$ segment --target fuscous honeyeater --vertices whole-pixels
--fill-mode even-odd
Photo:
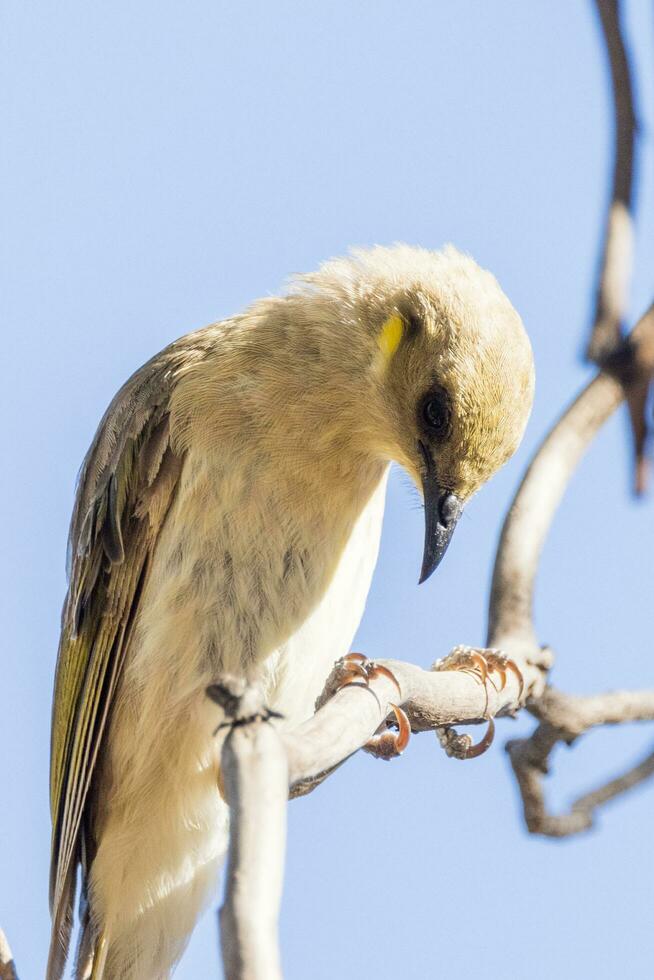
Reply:
[[[437,567],[465,502],[516,451],[530,410],[534,380],[531,349],[520,320],[493,277],[451,246],[436,252],[401,245],[356,251],[296,280],[287,295],[257,301],[245,312],[180,338],[140,368],[114,396],[81,469],[70,534],[69,585],[64,610],[54,696],[51,765],[53,934],[47,978],[60,978],[67,954],[78,865],[82,879],[81,932],[77,974],[106,980],[161,980],[169,975],[211,893],[226,846],[228,809],[218,790],[217,709],[205,689],[225,672],[260,678],[269,704],[293,724],[309,716],[334,661],[347,653],[363,610],[378,552],[389,463],[404,467],[423,494],[426,526],[421,581]]]

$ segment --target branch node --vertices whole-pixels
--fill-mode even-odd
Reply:
[[[255,684],[249,684],[242,678],[230,675],[224,675],[219,681],[207,687],[206,692],[209,698],[221,707],[227,716],[228,720],[219,724],[215,730],[214,735],[219,731],[228,728],[232,729],[258,722],[266,722],[272,719],[280,719],[284,716],[264,705],[260,688]]]

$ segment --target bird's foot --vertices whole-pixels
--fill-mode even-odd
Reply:
[[[390,703],[395,718],[385,723],[397,727],[397,732],[384,731],[370,739],[363,747],[365,751],[377,758],[388,760],[401,754],[409,742],[411,731],[409,719],[404,711],[396,704]],[[358,653],[350,653],[341,659],[338,664],[341,671],[337,686],[337,691],[349,685],[360,685],[368,688],[370,681],[377,677],[384,676],[393,683],[401,696],[400,685],[390,669],[373,661]]]
[[[337,690],[352,683],[360,683],[366,686],[376,677],[383,676],[390,680],[395,686],[401,696],[400,685],[391,670],[386,667],[368,659],[365,655],[353,652],[348,654],[339,660],[337,665],[340,669],[340,676],[337,683]]]
[[[472,738],[466,733],[462,734],[458,732],[451,726],[443,726],[435,730],[440,743],[448,756],[461,760],[466,760],[478,757],[486,752],[493,742],[495,733],[495,726],[492,718],[488,718],[488,724],[486,732],[481,740],[477,743],[473,743]]]
[[[475,758],[483,754],[492,744],[495,731],[493,719],[488,716],[488,694],[487,681],[498,691],[504,690],[507,682],[507,672],[513,673],[518,682],[518,701],[522,698],[524,687],[523,675],[515,662],[498,651],[460,646],[454,648],[448,656],[436,662],[432,669],[438,671],[459,671],[469,674],[484,686],[486,701],[483,716],[488,718],[488,729],[479,743],[474,744],[468,735],[459,735],[451,726],[443,727],[439,732],[439,739],[449,755],[461,759]]]
[[[461,671],[469,674],[486,687],[486,682],[490,681],[496,691],[501,691],[505,688],[507,680],[507,672],[513,673],[519,683],[518,701],[522,698],[524,687],[524,678],[519,668],[515,662],[498,651],[486,649],[461,646],[457,646],[444,658],[438,661],[433,665],[432,670],[439,671]],[[499,686],[493,678],[497,673]]]

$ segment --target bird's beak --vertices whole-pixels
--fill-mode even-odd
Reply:
[[[418,445],[424,461],[422,482],[425,518],[425,533],[423,558],[419,584],[427,580],[443,558],[463,509],[463,503],[455,494],[441,488],[432,455],[423,443],[419,441]]]

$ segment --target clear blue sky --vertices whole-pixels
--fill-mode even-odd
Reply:
[[[9,935],[24,980],[42,977],[48,939],[47,880],[49,837],[47,782],[50,698],[64,580],[65,541],[77,469],[106,404],[127,375],[170,340],[280,288],[285,278],[353,245],[401,240],[433,247],[452,240],[494,271],[525,320],[535,348],[538,376],[535,410],[520,454],[470,506],[445,563],[427,585],[417,588],[422,536],[420,512],[401,472],[391,482],[381,557],[357,646],[372,655],[405,657],[426,665],[457,643],[483,643],[490,565],[502,514],[532,449],[551,421],[589,375],[578,357],[587,323],[608,175],[610,119],[607,77],[591,3],[360,0],[218,3],[213,0],[114,2],[4,0],[0,31],[0,206],[3,219],[0,300],[3,343],[2,648],[0,691],[0,922]],[[594,834],[558,844],[526,836],[501,743],[533,723],[503,721],[492,753],[467,764],[447,760],[429,735],[414,739],[404,758],[387,765],[357,756],[312,797],[292,803],[282,935],[287,980],[436,977],[610,978],[651,972],[654,863],[651,842],[654,783],[605,812]],[[571,485],[547,545],[538,585],[537,619],[540,636],[558,650],[555,682],[571,692],[652,685],[652,546],[654,505],[629,498],[624,416],[620,413],[605,429]],[[626,4],[641,84],[642,145],[634,315],[649,303],[654,285],[653,26],[650,0]],[[571,752],[560,750],[550,791],[556,805],[645,750],[649,733],[634,729],[591,735]],[[214,919],[209,914],[198,928],[177,975],[185,980],[219,976]]]

